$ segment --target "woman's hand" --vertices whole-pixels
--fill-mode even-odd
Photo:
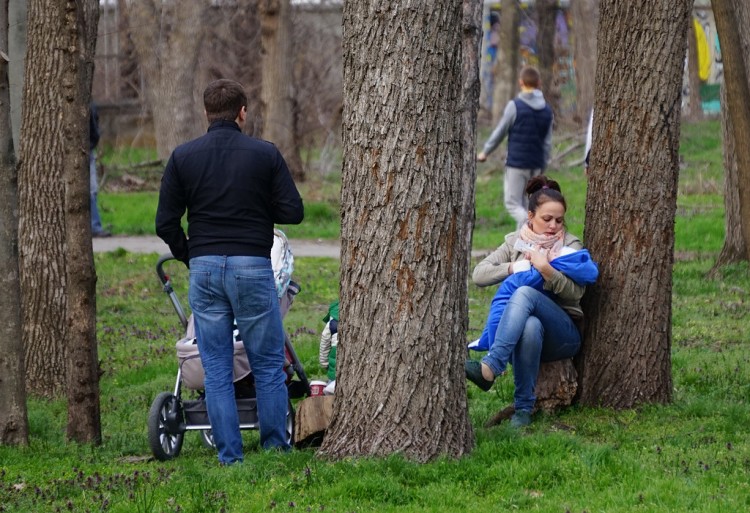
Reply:
[[[550,278],[554,270],[550,264],[546,252],[538,251],[531,251],[526,253],[526,258],[530,261],[532,266],[539,271],[545,280]]]

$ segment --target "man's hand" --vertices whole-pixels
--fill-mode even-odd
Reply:
[[[476,160],[479,162],[485,162],[487,159],[487,155],[483,152],[481,152],[477,155]]]

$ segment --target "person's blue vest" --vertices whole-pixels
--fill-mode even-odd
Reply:
[[[516,108],[516,117],[508,135],[508,145],[506,166],[524,169],[542,169],[546,167],[544,151],[544,142],[552,121],[552,109],[546,104],[543,109],[537,110],[533,109],[524,101],[517,98],[514,101]]]

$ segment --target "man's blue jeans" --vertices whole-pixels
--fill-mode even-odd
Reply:
[[[265,448],[289,449],[286,433],[288,397],[284,367],[284,345],[285,339],[270,259],[261,257],[237,256],[203,256],[190,259],[190,277],[189,300],[195,321],[196,336],[202,364],[205,372],[205,388],[208,414],[221,463],[232,463],[244,459],[233,382],[233,324],[235,320],[244,344],[255,381],[261,446]]]
[[[513,366],[515,387],[514,400],[516,410],[532,411],[536,400],[534,391],[541,361],[554,361],[576,356],[581,344],[581,337],[578,329],[568,314],[552,299],[532,287],[524,286],[518,288],[508,301],[498,326],[495,338],[488,353],[482,360],[493,372],[495,376],[503,374],[509,361]]]

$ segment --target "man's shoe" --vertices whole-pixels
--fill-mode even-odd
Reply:
[[[102,230],[97,232],[92,233],[92,237],[97,238],[104,238],[111,237],[112,233],[106,230]]]
[[[465,372],[467,379],[472,382],[484,391],[489,391],[493,384],[493,381],[488,380],[483,377],[480,362],[475,360],[465,360]]]
[[[529,425],[532,420],[532,416],[531,412],[523,410],[517,410],[510,419],[510,423],[511,427],[518,429]]]

